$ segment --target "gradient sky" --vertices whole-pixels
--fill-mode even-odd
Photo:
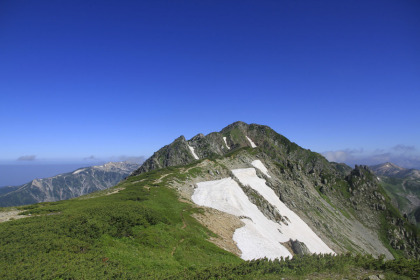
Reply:
[[[0,4],[0,161],[7,162],[54,160],[119,159],[123,156],[148,156],[182,134],[188,139],[201,132],[205,134],[216,131],[237,120],[268,125],[303,147],[319,152],[329,152],[339,158],[338,152],[365,156],[398,152],[398,146],[414,161],[420,162],[420,6],[419,0],[371,1],[87,1],[35,1],[3,0]]]

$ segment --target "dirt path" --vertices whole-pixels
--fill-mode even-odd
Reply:
[[[180,213],[181,218],[183,223],[182,228],[183,229],[184,229],[188,226],[184,218],[183,213],[184,211],[185,213],[185,209],[183,209]],[[175,245],[171,253],[171,256],[173,256],[176,250],[180,244],[184,242],[184,238],[180,239],[176,246]]]
[[[173,256],[178,246],[183,242],[184,242],[184,238],[183,237],[173,249],[171,253],[171,256]]]
[[[182,212],[184,212],[185,210],[185,209],[180,212],[181,218],[183,222],[182,230],[183,228],[184,230],[187,226],[187,225],[183,216],[183,213]]]
[[[135,184],[143,181],[146,179],[142,179],[140,180],[134,181],[129,184]]]
[[[155,184],[161,183],[163,179],[169,175],[171,174],[169,172],[168,174],[162,175],[159,179],[155,181]]]
[[[124,188],[117,188],[112,191],[107,193],[106,192],[106,196],[114,194],[119,192],[120,191],[126,189]]]

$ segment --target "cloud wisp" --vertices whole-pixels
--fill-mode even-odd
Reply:
[[[129,156],[123,155],[107,157],[97,157],[93,155],[91,155],[91,156],[83,158],[84,161],[102,161],[106,162],[111,161],[123,161],[140,164],[144,162],[146,159],[146,157],[144,156]]]
[[[122,155],[117,157],[118,161],[126,161],[128,162],[141,164],[142,163],[146,160],[146,157],[144,156],[128,156]]]
[[[21,156],[17,158],[17,161],[32,161],[36,160],[36,155],[23,155],[25,156]]]
[[[322,153],[328,160],[336,162],[345,163],[351,166],[356,164],[373,165],[379,164],[387,162],[391,162],[405,168],[413,168],[420,169],[420,154],[415,146],[409,146],[400,144],[393,147],[386,149],[378,149],[374,151],[366,151],[362,149],[358,150],[347,149],[334,151],[327,151]]]

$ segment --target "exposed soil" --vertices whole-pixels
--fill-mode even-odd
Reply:
[[[109,192],[104,195],[111,195],[119,192],[120,191],[126,189],[124,188],[116,188],[114,189],[110,192]]]
[[[11,210],[9,211],[0,212],[0,223],[3,222],[4,222],[17,219],[28,217],[29,216],[24,215],[20,215],[18,214],[24,211],[18,210]]]
[[[210,208],[206,208],[202,207],[206,210],[204,214],[193,214],[192,216],[214,233],[218,235],[217,237],[211,237],[210,241],[215,244],[219,247],[232,253],[238,256],[241,256],[241,252],[238,248],[236,244],[233,240],[233,235],[236,229],[245,225],[238,217]]]

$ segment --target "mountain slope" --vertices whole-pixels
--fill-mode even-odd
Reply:
[[[21,186],[4,186],[6,187],[1,187],[0,190],[0,196],[4,194],[10,193],[11,192],[16,190]]]
[[[391,198],[393,203],[400,211],[408,216],[411,222],[415,223],[420,228],[420,220],[419,216],[420,210],[420,170],[403,168],[388,162],[383,164],[372,166],[370,167],[377,176],[379,176],[381,183]]]
[[[138,164],[123,162],[111,162],[104,165],[82,168],[72,172],[58,175],[53,177],[41,179],[36,179],[28,183],[21,186],[8,188],[8,192],[4,193],[0,195],[0,207],[14,206],[44,202],[49,202],[73,198],[96,191],[111,187],[115,185],[120,181],[132,173],[132,171],[138,168]]]
[[[276,194],[279,200],[295,213],[336,253],[353,252],[370,253],[377,256],[383,254],[388,258],[399,255],[416,256],[419,252],[417,244],[418,233],[413,229],[391,204],[386,194],[371,171],[366,166],[357,166],[352,171],[349,167],[329,162],[321,155],[302,148],[266,126],[237,122],[219,131],[205,136],[200,134],[187,141],[183,136],[158,151],[141,166],[132,176],[166,167],[189,165],[197,174],[196,178],[187,177],[182,183],[173,183],[186,201],[195,195],[194,189],[202,183],[229,178],[237,181],[248,198],[267,218],[279,223],[275,217],[282,217],[281,210],[255,190],[255,186],[243,184],[233,173],[236,169],[252,168]],[[271,176],[270,178],[251,164],[258,159]],[[203,223],[216,219],[209,208],[205,208],[208,213],[201,219]],[[236,215],[236,223],[247,223],[246,219]],[[288,247],[287,240],[279,238],[278,242],[285,243],[283,247]]]

